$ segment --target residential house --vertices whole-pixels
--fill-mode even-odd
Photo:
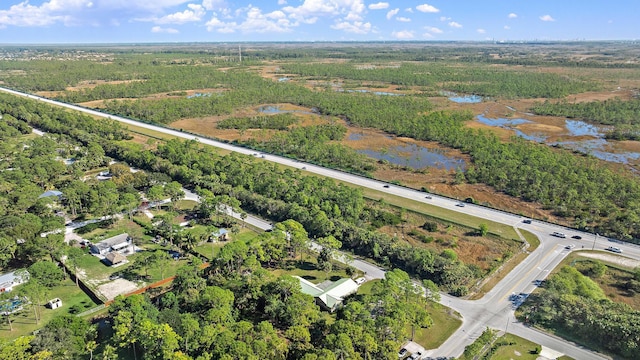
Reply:
[[[90,248],[91,253],[99,255],[105,256],[111,252],[126,253],[132,245],[132,240],[127,233],[125,233],[112,237],[91,245]]]
[[[19,285],[28,280],[30,274],[26,270],[22,270],[24,273],[24,275],[20,274],[16,274],[17,271],[12,272],[5,274],[0,275],[0,293],[12,291],[15,286]]]
[[[55,190],[48,190],[40,195],[38,198],[57,197],[59,200],[63,195],[63,193],[59,191]]]
[[[213,238],[217,240],[218,241],[224,241],[229,240],[229,234],[228,230],[224,229],[219,229],[218,231],[213,233]]]
[[[118,252],[109,252],[105,257],[105,259],[109,262],[111,266],[114,266],[122,263],[126,261],[126,257]]]
[[[331,312],[335,311],[337,309],[342,305],[344,298],[357,292],[359,286],[350,278],[344,278],[334,282],[329,281],[316,285],[300,277],[296,277],[300,283],[302,292],[309,295],[313,296],[319,306]]]

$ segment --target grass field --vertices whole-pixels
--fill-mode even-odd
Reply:
[[[433,321],[433,325],[429,328],[423,329],[416,329],[415,334],[414,341],[421,345],[427,349],[433,349],[438,347],[443,343],[461,326],[462,322],[457,314],[450,309],[437,303],[429,303],[428,307],[428,311]],[[412,335],[410,327],[408,330],[408,336]]]
[[[7,322],[3,319],[0,329],[0,338],[7,340],[15,339],[20,336],[29,335],[34,331],[43,326],[56,316],[64,314],[77,313],[92,308],[96,305],[88,296],[69,279],[62,282],[57,286],[49,290],[46,297],[48,299],[60,298],[62,301],[62,307],[55,309],[49,309],[42,305],[38,305],[41,317],[39,324],[36,324],[34,314],[32,307],[28,306],[21,312],[17,314],[11,315],[13,331],[11,331]],[[20,290],[18,288],[14,291]]]
[[[539,345],[518,336],[510,334],[507,334],[497,339],[494,345],[495,349],[491,355],[484,359],[491,360],[535,360],[539,358],[539,355],[534,352]],[[560,359],[567,360],[571,359],[571,358],[564,356]]]

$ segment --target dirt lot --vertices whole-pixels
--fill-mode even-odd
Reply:
[[[107,299],[112,300],[117,296],[122,294],[126,294],[134,291],[138,289],[137,285],[129,280],[123,279],[116,279],[105,284],[98,286],[97,291],[105,296]]]

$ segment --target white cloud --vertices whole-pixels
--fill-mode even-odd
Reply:
[[[389,20],[397,14],[399,14],[398,13],[400,9],[398,8],[391,10],[387,12],[386,17]]]
[[[285,0],[278,0],[278,5],[283,5],[287,4],[287,1]]]
[[[452,21],[448,23],[449,26],[455,28],[460,28],[464,27],[460,24],[454,21]]]
[[[402,22],[411,22],[411,19],[410,18],[402,17],[396,17],[396,20]]]
[[[413,31],[404,30],[402,31],[393,31],[391,35],[395,38],[399,40],[407,40],[412,39],[414,38],[414,34]]]
[[[442,34],[443,32],[442,30],[436,27],[426,26],[424,28],[428,33],[433,34]]]
[[[151,28],[151,32],[156,33],[161,33],[176,34],[180,32],[176,29],[172,28],[163,28],[159,26],[155,26]]]
[[[509,13],[507,17],[510,19],[513,19],[518,17],[518,15],[514,13]]]
[[[371,31],[371,23],[367,22],[366,23],[359,21],[352,22],[342,21],[344,22],[339,22],[331,26],[332,29],[345,31],[346,32],[360,34],[366,34]]]
[[[427,4],[424,4],[416,6],[416,9],[421,12],[428,13],[438,13],[440,10],[431,5]]]
[[[81,18],[75,16],[83,10],[90,9],[95,5],[91,0],[52,0],[43,3],[39,6],[35,6],[26,1],[13,5],[7,10],[0,10],[0,27],[12,26],[31,27],[47,26],[56,23],[63,23],[68,26],[75,23]]]
[[[540,16],[540,20],[547,22],[552,22],[556,20],[552,17],[552,16],[547,14],[547,15]]]
[[[202,0],[202,5],[206,10],[210,11],[217,10],[224,7],[224,0]]]
[[[368,8],[371,10],[379,10],[386,9],[389,7],[389,3],[385,2],[377,2],[379,3],[374,3],[369,5]]]
[[[297,22],[311,23],[315,22],[318,17],[323,16],[331,16],[335,17],[344,16],[352,21],[355,19],[362,20],[362,15],[366,9],[363,0],[306,0],[298,7],[289,6],[284,7],[281,9]]]
[[[443,22],[450,20],[451,20],[451,17],[448,17],[442,16],[438,19]]]
[[[485,34],[486,32],[486,30],[481,28],[480,28],[476,30],[479,34]]]
[[[413,13],[413,8],[406,8],[404,11],[406,12]]]
[[[505,30],[510,30],[511,29],[510,26],[506,25],[504,27]]]
[[[159,24],[183,24],[189,22],[195,22],[200,21],[205,14],[206,13],[205,8],[201,5],[189,4],[188,9],[181,12],[170,14],[156,20],[155,22]]]
[[[237,16],[244,16],[243,22],[232,21],[228,22],[221,21],[216,14],[205,24],[208,31],[215,31],[221,33],[233,33],[238,31],[244,33],[282,33],[292,31],[292,28],[298,26],[300,22],[292,22],[283,11],[276,10],[269,13],[263,13],[261,9],[251,6],[244,8],[237,12]]]

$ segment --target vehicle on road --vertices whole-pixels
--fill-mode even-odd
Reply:
[[[574,244],[570,244],[570,245],[565,246],[565,249],[572,249],[576,246]]]
[[[354,280],[357,285],[360,285],[367,281],[366,280],[364,277],[359,277],[361,278],[358,278]]]
[[[424,197],[427,199],[432,199],[432,196],[428,195]]]
[[[566,235],[564,233],[558,232],[554,232],[550,235],[561,238],[566,238]]]
[[[419,350],[418,352],[414,353],[410,356],[409,355],[408,359],[413,360],[421,359],[422,354]]]
[[[570,238],[575,239],[579,240],[583,238],[579,235],[575,235]]]
[[[306,170],[306,166],[304,166],[303,165],[302,170]]]
[[[622,250],[620,248],[611,246],[605,249],[608,251],[610,251],[616,253],[622,253]]]
[[[389,188],[390,186],[385,184],[383,187],[385,188]]]
[[[456,204],[456,206],[461,207],[465,207],[465,203],[460,202]]]
[[[398,354],[398,358],[402,358],[407,355],[408,352],[406,348],[402,348],[399,352]]]
[[[522,222],[526,224],[531,224],[532,222],[532,220],[530,219],[524,219]]]

